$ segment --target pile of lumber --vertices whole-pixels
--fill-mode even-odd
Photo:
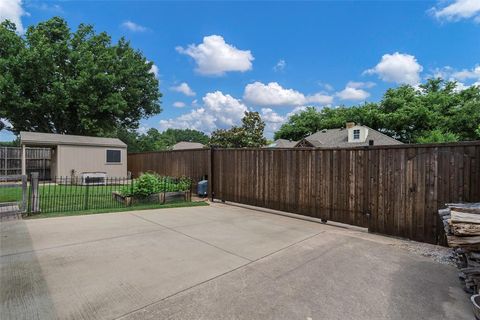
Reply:
[[[479,293],[480,287],[480,203],[453,203],[446,205],[447,209],[440,209],[438,212],[441,219],[442,219],[449,247],[454,248],[454,254],[456,259],[457,265],[460,270],[459,276],[465,286],[466,291],[473,294]]]

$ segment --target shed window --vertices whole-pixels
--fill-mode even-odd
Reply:
[[[355,140],[359,140],[360,138],[360,131],[359,129],[355,129],[354,131],[353,129],[353,139]]]
[[[106,162],[109,163],[121,163],[121,151],[119,150],[106,150]]]

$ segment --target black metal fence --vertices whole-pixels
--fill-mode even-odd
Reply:
[[[36,212],[47,213],[53,212],[90,211],[106,209],[110,209],[149,204],[154,205],[156,204],[161,205],[167,202],[177,201],[189,201],[191,198],[191,191],[189,187],[185,187],[190,180],[185,178],[163,177],[156,177],[157,181],[153,186],[148,184],[140,178],[134,179],[111,177],[87,177],[83,178],[77,177],[57,177],[49,181],[38,181],[38,195],[32,195],[32,185],[29,189],[29,195],[28,212],[32,214]]]

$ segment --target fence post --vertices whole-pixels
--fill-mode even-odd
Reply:
[[[211,147],[208,154],[208,176],[207,183],[208,193],[208,199],[209,197],[213,203],[214,198],[213,187],[213,163],[214,153],[214,149],[215,148]]]
[[[27,175],[23,175],[21,176],[22,184],[22,206],[21,211],[24,212],[27,210],[27,200],[28,202],[27,195]]]
[[[163,198],[163,203],[161,204],[165,204],[166,202],[166,192],[168,180],[165,176],[164,178],[164,183]]]
[[[86,186],[84,201],[84,210],[88,210],[89,187],[89,177],[87,176],[84,181]]]
[[[21,159],[21,173],[22,175],[26,175],[26,147],[23,143],[21,147],[22,152]]]
[[[31,175],[31,181],[30,204],[31,202],[30,208],[30,212],[35,213],[41,212],[40,211],[40,204],[39,183],[39,173],[37,172],[32,172]]]
[[[132,176],[131,178],[130,189],[130,199],[134,199],[133,198],[134,184],[134,180]],[[127,201],[127,206],[130,206],[132,204],[131,200],[128,203]]]

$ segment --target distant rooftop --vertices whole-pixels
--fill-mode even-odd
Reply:
[[[292,141],[284,139],[277,139],[272,143],[266,146],[266,148],[294,148],[297,143],[297,141]]]
[[[205,147],[202,143],[192,142],[187,142],[181,141],[183,142],[179,142],[174,145],[173,144],[172,150],[183,150],[196,149],[200,149]]]
[[[114,147],[125,148],[126,144],[120,140],[116,138],[109,138],[99,137],[85,136],[73,135],[30,132],[21,131],[20,134],[21,145],[38,146],[72,145],[99,146],[110,147]]]
[[[397,145],[403,143],[380,132],[365,126],[355,126],[357,127],[368,128],[368,135],[364,141],[360,142],[348,142],[348,131],[346,128],[330,129],[323,129],[307,137],[296,145],[298,146],[303,145],[305,140],[313,147],[322,148],[347,148],[364,146],[368,146],[371,139],[374,145]]]

